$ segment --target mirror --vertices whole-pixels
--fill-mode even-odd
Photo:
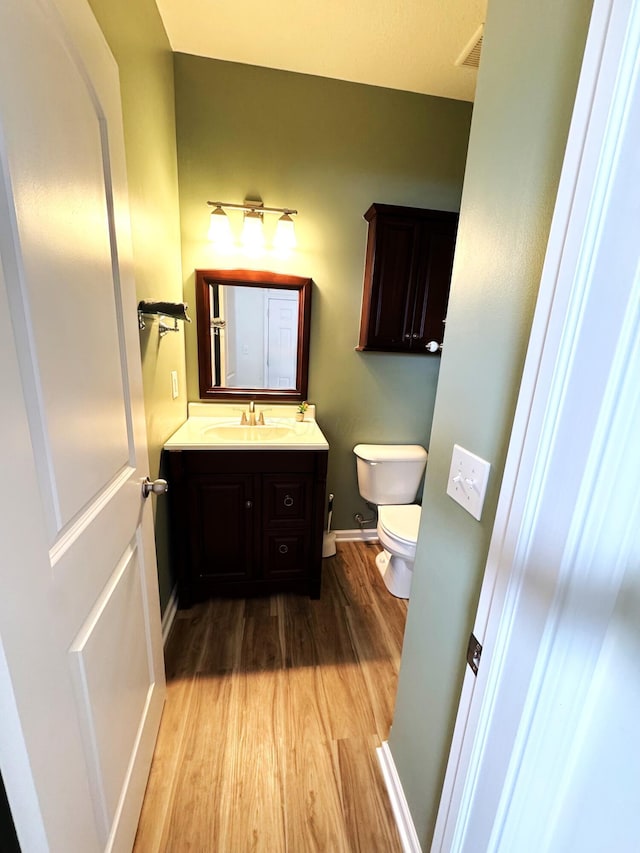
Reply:
[[[304,399],[307,393],[311,296],[312,279],[261,271],[239,270],[196,270],[196,300],[200,399],[247,397],[278,400]]]

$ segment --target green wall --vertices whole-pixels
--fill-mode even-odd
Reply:
[[[173,56],[154,0],[90,0],[90,4],[119,67],[123,112],[136,286],[138,298],[172,301],[182,301],[173,70]],[[151,478],[158,477],[161,449],[164,442],[186,418],[186,387],[184,333],[170,334],[159,340],[156,320],[151,320],[140,335],[150,471]],[[167,501],[159,500],[156,507],[156,541],[161,605],[164,610],[173,585],[169,564],[167,538]],[[178,399],[172,401],[170,372],[178,371],[180,393]]]
[[[430,845],[464,671],[466,648],[476,609],[493,522],[568,129],[591,8],[590,0],[542,1],[534,4],[523,0],[490,0],[471,133],[447,325],[432,430],[421,526],[390,747],[424,851]],[[493,464],[482,520],[478,523],[445,494],[453,443],[460,444]]]
[[[353,513],[367,510],[358,493],[352,447],[359,442],[418,442],[428,445],[440,358],[354,352],[358,337],[366,237],[364,213],[373,201],[458,211],[459,207],[472,106],[461,102],[185,55],[175,54],[176,113],[185,301],[194,305],[194,268],[256,268],[311,277],[314,281],[309,388],[308,398],[318,406],[318,418],[330,444],[328,489],[336,494],[334,528],[354,528]],[[298,250],[287,260],[267,253],[259,258],[217,253],[206,238],[209,212],[207,200],[239,201],[258,195],[267,206],[297,208]],[[198,400],[196,334],[193,327],[186,329],[189,399]]]

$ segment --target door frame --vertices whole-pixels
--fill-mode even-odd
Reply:
[[[490,728],[497,712],[498,693],[507,675],[507,658],[514,649],[514,622],[517,618],[520,592],[534,568],[529,561],[529,549],[535,530],[547,467],[569,379],[579,377],[587,381],[589,367],[574,362],[574,338],[586,303],[597,298],[597,284],[588,275],[595,252],[602,258],[611,248],[597,244],[598,230],[619,167],[618,157],[625,113],[640,84],[634,74],[640,26],[640,0],[595,0],[553,217],[537,303],[473,633],[483,645],[483,657],[477,678],[466,668],[431,851],[463,850],[465,829],[480,792],[478,779],[481,765],[489,748]],[[532,641],[531,660],[552,639],[553,619]],[[637,222],[621,217],[619,224],[633,247],[637,242]],[[550,617],[561,581],[559,576],[542,603]],[[582,408],[595,418],[600,410],[585,394]],[[514,687],[524,700],[529,684],[525,678]],[[616,579],[611,577],[609,596],[616,594]],[[504,747],[515,754],[515,741]],[[536,707],[528,709],[530,721]],[[618,258],[611,256],[613,270]]]

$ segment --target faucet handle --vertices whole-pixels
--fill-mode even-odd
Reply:
[[[247,425],[248,421],[247,416],[245,411],[243,411],[241,417],[240,425]]]
[[[260,425],[265,425],[264,414],[262,411],[259,412],[257,423]]]

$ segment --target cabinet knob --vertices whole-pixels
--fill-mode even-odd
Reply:
[[[287,545],[283,544],[281,544],[278,549],[280,554],[287,554],[289,549]]]
[[[413,333],[412,337],[415,341],[416,340],[420,338],[420,334],[418,333]]]
[[[285,507],[289,508],[293,506],[294,504],[294,500],[290,495],[286,495],[283,502]]]
[[[245,503],[245,508],[247,509],[251,509],[253,506],[253,501],[251,500],[247,500]]]
[[[404,336],[405,341],[406,340],[410,340],[411,336],[411,334],[410,333],[406,333]]]

